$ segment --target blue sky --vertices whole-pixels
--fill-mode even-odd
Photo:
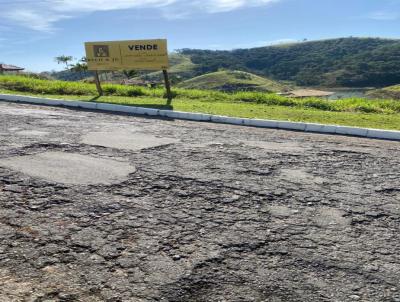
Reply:
[[[33,71],[58,70],[64,68],[53,60],[55,56],[65,54],[79,58],[84,55],[83,42],[88,41],[98,41],[163,38],[167,38],[169,42],[169,50],[184,48],[225,49],[246,48],[274,44],[288,41],[311,40],[350,36],[400,38],[400,0],[0,0],[0,62],[21,66]]]

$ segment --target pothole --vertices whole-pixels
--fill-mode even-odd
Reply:
[[[36,130],[25,130],[15,133],[19,136],[36,136],[34,137],[41,136],[45,136],[49,134],[49,132],[42,131]]]
[[[136,171],[136,169],[128,163],[107,159],[103,159],[85,155],[71,153],[57,152],[47,152],[31,156],[21,156],[4,159],[0,159],[0,166],[8,168],[28,175],[35,178],[41,178],[48,181],[69,184],[80,184],[84,185],[91,184],[106,184],[117,183],[125,180],[128,175]]]
[[[295,210],[285,206],[281,206],[275,205],[277,206],[269,206],[268,208],[271,215],[278,218],[287,218],[298,213],[298,210]]]
[[[278,152],[291,153],[295,152],[298,153],[302,153],[306,152],[307,149],[300,146],[299,144],[291,142],[279,143],[275,142],[259,141],[246,141],[245,144],[249,146],[261,148],[272,152]]]
[[[332,208],[326,207],[317,210],[316,214],[313,218],[314,221],[318,226],[323,227],[327,227],[331,226],[338,227],[344,227],[350,225],[351,221],[351,218],[345,217],[346,213],[344,211]]]
[[[17,108],[2,108],[2,113],[5,114],[14,115],[29,116],[33,116],[42,117],[43,115],[48,116],[72,116],[72,114],[63,113],[58,111],[52,110],[41,109]]]
[[[315,184],[320,185],[327,181],[326,179],[322,178],[323,177],[316,176],[301,169],[281,169],[280,173],[280,177],[286,180],[296,183],[307,184],[312,185],[310,184]]]
[[[115,131],[111,132],[92,132],[87,134],[82,137],[82,143],[98,146],[120,149],[132,150],[134,151],[166,145],[178,142],[178,140],[169,138],[162,138],[156,137],[152,135],[141,133],[125,131]]]

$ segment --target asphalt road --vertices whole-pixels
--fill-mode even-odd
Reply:
[[[0,107],[0,301],[81,301],[85,302],[210,301],[316,301],[400,301],[400,142],[394,142],[182,121],[166,120],[7,103],[1,102]]]

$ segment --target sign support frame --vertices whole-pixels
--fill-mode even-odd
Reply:
[[[95,74],[94,75],[96,87],[98,92],[99,96],[103,96],[103,91],[102,89],[100,80],[98,71],[96,70],[94,72]]]
[[[167,69],[163,69],[164,80],[165,84],[167,100],[168,100],[168,104],[170,104],[172,100],[171,83],[169,77],[168,71]]]

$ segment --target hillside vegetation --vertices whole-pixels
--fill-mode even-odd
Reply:
[[[190,56],[185,55],[176,53],[169,54],[169,61],[170,65],[169,72],[170,78],[173,83],[177,83],[182,81],[186,79],[189,79],[195,76],[196,74],[195,70],[196,66],[191,60]],[[136,79],[155,82],[161,82],[164,80],[162,71],[157,71],[155,72],[140,72],[140,75],[135,78]]]
[[[248,72],[275,81],[290,82],[298,86],[347,87],[373,87],[380,88],[400,84],[400,40],[372,38],[341,38],[336,39],[295,43],[289,44],[228,51],[220,51],[189,49],[183,49],[175,53],[170,54],[170,76],[173,84],[177,84],[199,76],[225,70],[234,70]],[[74,72],[69,70],[50,74],[53,78],[65,80],[80,80],[91,76],[92,72]],[[136,79],[157,82],[163,82],[162,72],[156,72],[139,72]],[[108,81],[120,81],[126,78],[121,72],[109,72],[106,77]],[[216,87],[201,87],[211,89],[217,89],[221,85],[217,83]]]
[[[370,92],[367,95],[372,98],[387,99],[391,99],[400,100],[400,83],[399,85],[395,85],[387,87],[381,89],[377,89]]]
[[[270,80],[250,73],[239,71],[229,71],[225,70],[202,75],[185,81],[179,84],[177,87],[189,89],[210,89],[224,91],[253,91],[276,92],[286,91],[291,88],[276,81]]]
[[[330,101],[324,99],[312,98],[296,99],[277,95],[273,93],[255,92],[237,92],[231,93],[208,90],[187,89],[175,88],[173,92],[175,99],[198,100],[209,102],[250,103],[262,104],[268,106],[274,105],[279,106],[305,108],[312,108],[324,111],[343,112],[356,112],[373,113],[396,114],[400,113],[400,102],[393,100],[373,100],[357,98],[352,98]],[[78,82],[70,82],[54,80],[46,80],[20,76],[12,76],[0,75],[0,89],[9,91],[51,95],[82,95],[95,97],[97,94],[96,86],[93,84]],[[164,88],[149,88],[112,84],[104,84],[102,86],[105,95],[112,96],[164,98],[165,94]]]
[[[194,70],[197,75],[214,72],[222,68],[233,70],[240,70],[253,73],[276,80],[292,81],[300,86],[351,87],[382,87],[400,83],[400,40],[396,40],[372,38],[343,38],[339,39],[306,42],[283,45],[228,51],[219,51],[184,49],[179,52],[185,56],[189,56],[195,65]]]

